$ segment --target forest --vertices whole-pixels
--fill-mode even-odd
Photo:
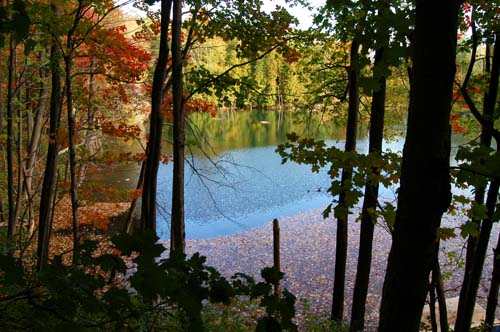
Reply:
[[[334,331],[339,332],[500,331],[500,253],[499,152],[500,2],[479,0],[371,0],[277,0],[2,0],[0,8],[0,331]],[[303,26],[304,16],[311,17],[313,23]]]

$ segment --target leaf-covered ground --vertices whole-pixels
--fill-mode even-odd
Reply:
[[[281,236],[281,269],[286,273],[283,285],[296,295],[298,300],[306,299],[315,313],[328,315],[332,298],[334,265],[336,221],[332,218],[324,219],[321,215],[322,210],[318,209],[294,216],[280,218]],[[236,272],[242,272],[257,276],[262,267],[272,265],[272,222],[260,227],[247,230],[235,235],[209,239],[187,241],[187,253],[199,252],[207,257],[207,263],[212,265],[229,277]],[[368,331],[374,330],[378,320],[378,313],[388,253],[390,249],[390,234],[384,227],[378,226],[375,231],[374,247],[371,280],[367,302],[367,319]],[[447,297],[457,296],[462,279],[462,273],[458,267],[465,254],[463,238],[457,237],[442,244],[441,260],[446,277]],[[348,322],[356,270],[360,223],[355,222],[355,215],[350,215],[349,242],[346,282],[345,317]],[[491,272],[491,253],[485,265],[484,278],[480,291],[478,302],[484,306]],[[492,235],[492,242],[496,242],[498,230]],[[448,258],[447,250],[455,253]],[[452,225],[452,221],[444,221],[448,225]],[[164,246],[168,248],[167,240]]]
[[[314,313],[328,315],[332,298],[335,246],[335,238],[336,222],[334,218],[323,219],[320,208],[296,216],[280,218],[281,238],[281,270],[286,273],[283,285],[297,296],[299,307],[302,300],[306,300]],[[249,229],[233,235],[215,238],[187,241],[187,251],[188,255],[198,252],[207,257],[207,263],[215,267],[228,277],[237,272],[242,272],[258,277],[263,267],[272,265],[272,223],[270,222],[261,227]],[[390,235],[387,229],[377,225],[375,233],[372,269],[369,292],[367,300],[367,331],[375,331],[388,253],[390,248]],[[108,243],[106,234],[99,229],[100,224],[92,221],[96,216],[109,217],[111,228],[120,229],[128,203],[99,203],[79,209],[83,225],[83,237],[88,238],[99,239],[102,244]],[[446,280],[447,297],[457,297],[462,280],[461,263],[465,256],[464,240],[458,237],[442,243],[441,261]],[[72,243],[70,206],[68,200],[62,200],[56,212],[51,249],[53,253],[70,252]],[[350,216],[349,233],[349,244],[346,281],[345,318],[347,322],[349,316],[356,268],[360,225],[355,219],[358,212]],[[483,274],[484,278],[480,288],[478,302],[484,306],[491,272],[492,249],[489,253]],[[496,243],[498,229],[494,228],[491,242]],[[444,221],[447,226],[453,226],[453,221]],[[168,241],[163,241],[165,248],[169,247]],[[300,309],[298,315],[299,322],[302,314]],[[167,249],[163,255],[169,255]],[[102,250],[107,250],[105,244]],[[450,255],[445,253],[454,252]],[[68,253],[67,259],[71,258]]]

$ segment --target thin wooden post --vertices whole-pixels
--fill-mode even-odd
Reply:
[[[280,231],[279,222],[276,218],[273,221],[273,267],[279,271],[281,271],[280,264]],[[281,291],[280,280],[277,280],[275,285],[274,286],[275,290],[275,294],[279,296],[281,295]]]

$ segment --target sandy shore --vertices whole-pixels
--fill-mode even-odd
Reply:
[[[324,219],[321,214],[322,209],[317,209],[299,215],[280,218],[281,238],[281,266],[286,275],[283,285],[296,295],[298,300],[306,299],[314,311],[321,314],[329,314],[332,296],[335,248],[336,221],[332,218]],[[207,257],[207,263],[215,267],[228,278],[236,272],[242,272],[258,277],[261,268],[272,265],[272,223],[270,222],[260,227],[249,229],[230,236],[187,241],[187,254],[198,252]],[[367,330],[371,330],[376,326],[387,259],[391,241],[389,231],[378,225],[375,230],[372,268],[367,305]],[[350,315],[351,301],[357,261],[360,223],[355,221],[356,215],[350,215],[349,230],[349,244],[347,262],[345,308],[345,320]],[[457,268],[458,264],[454,261],[449,262],[444,250],[452,250],[457,253],[457,259],[462,259],[464,240],[459,237],[442,244],[442,259],[443,271],[450,272],[444,287],[448,288],[447,297],[457,296],[462,277],[461,271]],[[484,272],[485,280],[480,292],[478,302],[484,303],[485,290],[489,283],[487,279],[491,272],[491,257],[488,257]],[[491,242],[496,242],[498,231],[494,230]]]

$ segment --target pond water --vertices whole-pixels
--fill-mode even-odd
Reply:
[[[329,144],[344,147],[344,131],[332,121],[326,121],[304,114],[268,111],[248,111],[246,112],[220,113],[216,119],[204,114],[195,114],[190,116],[190,133],[187,138],[192,144],[191,152],[186,161],[185,207],[186,237],[192,239],[229,235],[244,229],[260,225],[273,219],[296,214],[312,209],[323,207],[331,202],[332,198],[326,191],[331,181],[325,169],[317,173],[312,173],[309,166],[288,162],[281,165],[281,158],[275,151],[276,145],[286,141],[286,133],[293,132],[324,140]],[[157,226],[159,237],[169,239],[172,174],[172,164],[160,166],[158,178],[158,217]],[[116,181],[114,186],[133,188],[137,177],[138,165],[130,165],[114,166],[114,176],[107,175],[97,181]],[[366,131],[361,130],[357,149],[362,152],[367,152]],[[394,141],[384,147],[396,151],[401,149],[401,141]],[[389,200],[394,198],[393,191],[385,190],[380,194]]]

